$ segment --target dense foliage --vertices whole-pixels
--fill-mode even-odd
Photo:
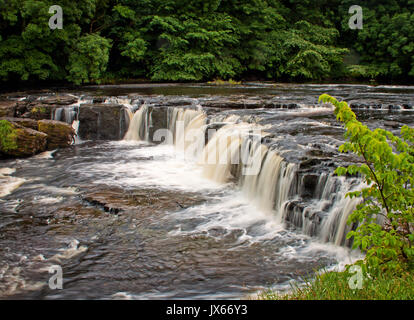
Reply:
[[[252,78],[297,81],[353,77],[365,80],[370,79],[411,81],[414,77],[414,0],[369,0],[362,3],[364,18],[363,30],[350,30],[348,24],[350,16],[347,9],[356,3],[349,0],[128,0],[0,0],[0,81],[57,80],[69,81],[78,84],[118,78],[145,78],[157,81],[197,81],[217,79],[243,79]],[[50,16],[49,7],[53,5],[60,5],[63,10],[63,29],[50,29],[48,23]]]
[[[361,197],[363,200],[351,215],[348,221],[358,223],[357,229],[348,233],[347,238],[354,238],[354,246],[366,253],[364,267],[372,276],[383,270],[403,271],[414,266],[414,260],[414,129],[407,126],[403,126],[399,137],[386,130],[379,128],[372,130],[357,120],[355,114],[345,101],[339,102],[331,96],[325,94],[320,97],[320,101],[332,103],[335,107],[336,118],[345,125],[347,142],[340,147],[340,152],[352,152],[361,158],[360,164],[337,168],[336,173],[341,175],[350,174],[360,174],[364,179],[367,185],[363,190],[347,193],[352,197]]]

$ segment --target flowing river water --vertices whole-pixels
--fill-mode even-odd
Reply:
[[[77,92],[63,90],[64,94],[74,95],[80,99],[76,105],[57,110],[52,117],[60,118],[64,112],[66,121],[82,128],[88,125],[80,119],[83,104],[89,104],[98,97],[103,104],[120,103],[128,126],[121,135],[122,140],[79,139],[70,148],[45,152],[32,158],[0,160],[0,298],[73,299],[171,299],[244,298],[266,288],[288,290],[292,281],[299,281],[314,274],[315,270],[338,268],[360,257],[359,253],[351,250],[345,236],[352,226],[346,224],[347,217],[359,202],[345,197],[345,193],[362,185],[358,177],[342,178],[333,175],[334,167],[356,160],[335,150],[343,141],[343,129],[336,123],[331,106],[317,106],[317,97],[324,92],[362,104],[355,111],[371,127],[395,128],[403,124],[413,125],[414,87],[385,87],[338,85],[289,85],[252,84],[244,86],[216,87],[200,85],[151,85],[86,87]],[[161,144],[153,143],[153,129],[157,121],[157,112],[161,112],[172,135]],[[49,288],[50,267],[57,265],[63,270],[63,290]],[[242,160],[260,165],[252,174],[245,174]],[[257,102],[270,100],[274,103],[262,108]],[[183,137],[190,133],[197,133],[189,143]],[[222,162],[207,161],[223,154]],[[24,94],[18,93],[10,98],[25,99]],[[33,93],[37,99],[42,99],[46,93]],[[216,130],[206,139],[208,128]]]

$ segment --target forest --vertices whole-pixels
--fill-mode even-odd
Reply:
[[[26,83],[44,81],[81,84],[140,79],[159,82],[166,81],[205,81],[217,79],[228,80],[266,80],[291,82],[320,81],[375,81],[387,83],[410,83],[414,78],[414,0],[366,0],[359,4],[354,0],[138,0],[0,0],[0,83]],[[349,8],[353,5],[360,5],[363,10],[363,29],[350,29],[349,24],[350,17]],[[53,14],[48,11],[53,4],[61,6],[63,13],[63,25],[61,29],[50,29],[49,20]]]

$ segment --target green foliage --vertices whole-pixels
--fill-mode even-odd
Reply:
[[[358,205],[356,210],[350,215],[349,222],[359,222],[357,230],[348,233],[347,238],[354,238],[354,246],[359,248],[366,253],[365,263],[366,270],[375,275],[378,271],[389,269],[396,271],[403,269],[414,262],[414,192],[412,187],[414,182],[414,129],[407,126],[402,127],[400,137],[394,135],[390,132],[379,128],[372,130],[358,121],[355,115],[345,101],[339,102],[331,96],[325,94],[320,96],[319,101],[328,102],[334,105],[336,118],[345,125],[347,142],[338,149],[342,152],[351,152],[360,157],[362,163],[348,166],[347,168],[339,167],[336,171],[337,175],[360,174],[368,186],[359,191],[351,192],[347,196],[354,197],[360,197],[364,200]]]
[[[15,150],[17,147],[16,139],[17,137],[16,133],[11,124],[6,120],[0,120],[0,151],[7,152],[13,150]]]
[[[379,78],[407,80],[414,79],[414,3],[410,0],[384,0],[379,4],[373,0],[364,2],[364,30],[350,30],[348,26],[348,8],[355,3],[350,0],[220,0],[191,0],[187,1],[159,0],[82,0],[76,1],[62,0],[56,3],[51,0],[0,0],[0,81],[64,80],[78,84],[98,81],[105,78],[130,78],[139,77],[160,81],[201,81],[219,78],[225,80],[251,77],[264,79],[298,81],[350,76],[361,79],[375,79]],[[58,3],[63,8],[63,29],[51,30],[48,25],[49,17],[48,8]],[[359,56],[360,62],[345,66],[343,59],[349,48]]]
[[[414,72],[414,2],[410,0],[385,0],[379,1],[369,0],[361,4],[363,11],[363,24],[364,26],[362,30],[349,30],[347,19],[342,19],[340,28],[344,41],[359,53],[361,61],[361,68],[365,67],[367,72],[361,72],[359,76],[366,78],[377,78],[389,80],[398,79],[412,79]],[[339,7],[339,16],[345,17],[349,7],[355,3],[351,0],[344,0]],[[351,76],[356,68],[351,68]]]
[[[86,83],[90,81],[98,82],[103,73],[106,69],[109,57],[110,41],[95,34],[90,34],[80,38],[74,47],[74,49],[69,56],[69,63],[68,68],[69,74],[67,78],[76,84]]]

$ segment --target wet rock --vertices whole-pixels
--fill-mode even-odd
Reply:
[[[413,106],[410,104],[404,104],[402,105],[403,109],[409,110],[413,109]]]
[[[265,102],[263,100],[249,99],[236,99],[234,96],[233,99],[218,98],[218,99],[202,101],[199,103],[204,107],[208,108],[235,109],[251,109],[262,108],[265,106]]]
[[[96,104],[94,103],[104,103],[105,101],[108,97],[104,96],[95,96],[94,98],[93,96],[92,103]]]
[[[384,126],[391,127],[395,129],[399,129],[398,128],[402,127],[402,124],[401,124],[396,121],[384,121]]]
[[[119,104],[85,104],[80,107],[79,114],[79,120],[80,122],[78,134],[81,139],[94,140],[121,140],[125,134],[128,128],[126,115],[123,110],[123,106]]]
[[[38,120],[38,129],[39,131],[47,134],[47,150],[53,150],[59,148],[63,148],[68,146],[72,144],[74,138],[75,132],[73,128],[69,125],[63,122],[51,120]]]
[[[77,102],[78,100],[78,98],[74,96],[70,96],[66,95],[64,96],[56,95],[58,96],[54,96],[38,101],[42,103],[40,104],[49,105],[58,105],[60,106],[73,104]]]
[[[319,175],[317,174],[305,174],[302,178],[302,184],[303,188],[301,196],[308,197],[314,196],[313,195],[318,184],[319,179]]]
[[[36,120],[27,118],[22,118],[8,117],[4,117],[0,119],[4,119],[10,122],[16,123],[17,124],[23,127],[29,128],[34,130],[38,130],[38,123]]]
[[[287,203],[285,209],[285,218],[284,216],[285,221],[296,227],[301,228],[303,225],[303,220],[302,213],[304,209],[304,205],[298,200],[292,200]]]
[[[389,106],[388,104],[388,109],[391,110],[397,110],[401,109],[401,107],[397,105],[390,104]]]
[[[0,117],[14,117],[16,110],[16,101],[12,101],[8,100],[10,101],[0,101]]]
[[[85,192],[82,196],[82,199],[91,205],[101,208],[106,212],[116,214],[127,211],[137,210],[142,214],[147,211],[151,213],[168,210],[174,211],[183,209],[200,203],[205,200],[202,196],[191,193],[157,190],[159,189],[126,190],[115,187],[99,186],[94,190]]]
[[[76,103],[78,100],[78,98],[73,96],[51,96],[44,99],[27,99],[20,101],[18,101],[16,105],[15,116],[20,117],[29,118],[38,120],[45,119],[52,119],[56,109]]]
[[[28,128],[26,128],[15,123],[5,120],[0,120],[0,125],[2,134],[0,142],[0,152],[3,156],[16,157],[24,157],[31,156],[37,154],[46,150],[47,140],[47,134]]]
[[[167,123],[167,108],[154,107],[150,107],[149,113],[150,111],[152,121],[151,125],[149,129],[149,136],[152,142],[162,142],[160,141],[154,141],[154,133],[161,129],[166,129],[168,128]]]
[[[22,115],[21,113],[21,117],[39,120],[44,119],[51,119],[54,112],[57,107],[53,105],[37,104],[31,104],[26,106],[26,110]]]

